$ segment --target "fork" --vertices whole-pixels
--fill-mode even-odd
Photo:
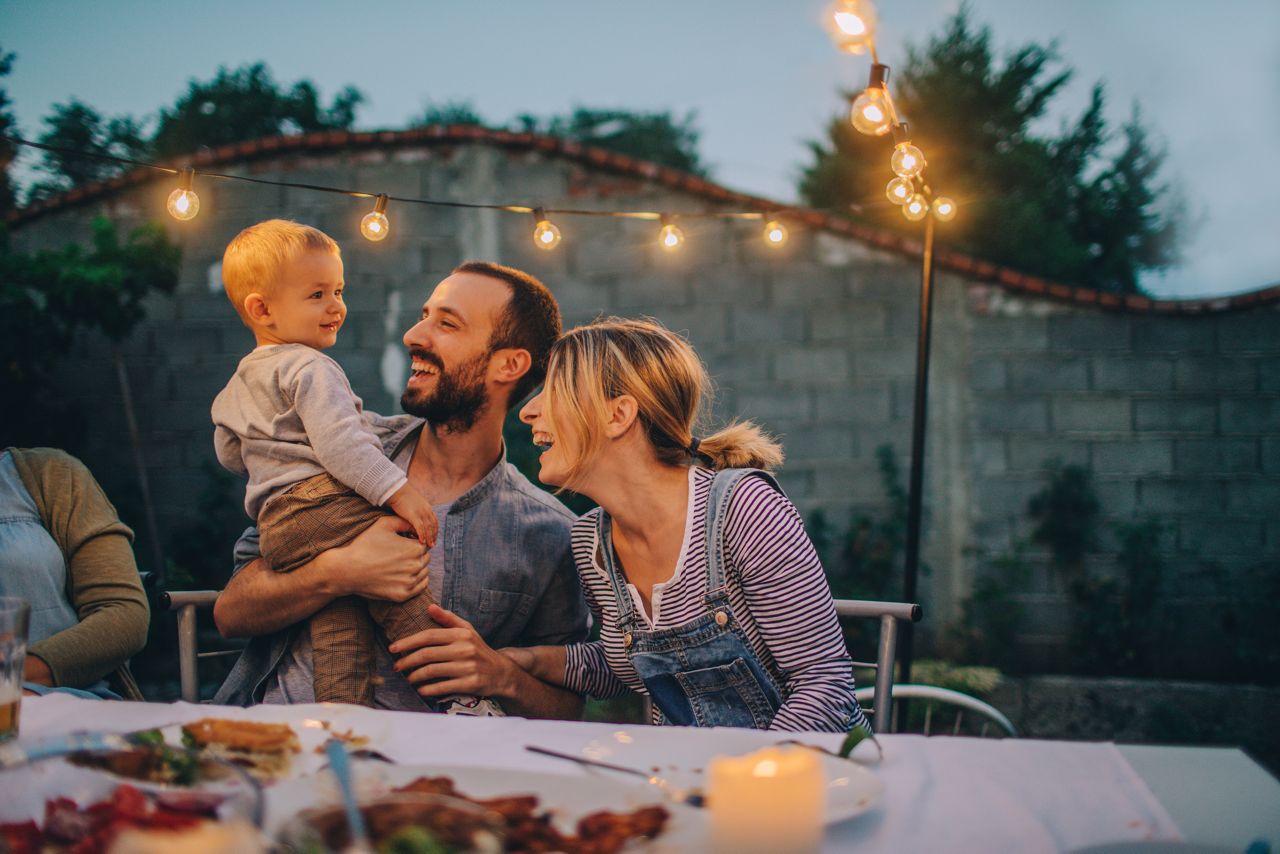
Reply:
[[[675,786],[662,777],[637,769],[556,751],[533,745],[525,745],[526,750],[539,754],[569,761],[586,766],[602,768],[641,777],[660,790],[672,800],[693,807],[706,807],[706,798],[698,788],[684,789]]]

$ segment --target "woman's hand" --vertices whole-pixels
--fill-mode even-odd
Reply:
[[[325,579],[335,597],[349,595],[394,602],[404,602],[426,590],[428,583],[428,549],[417,540],[413,525],[398,517],[389,515],[381,518],[346,545],[326,552],[317,559],[323,563]]]

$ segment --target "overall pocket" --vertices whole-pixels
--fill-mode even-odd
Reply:
[[[763,729],[768,727],[776,712],[751,669],[741,657],[728,664],[676,673],[675,677],[687,696],[699,726],[726,726]]]

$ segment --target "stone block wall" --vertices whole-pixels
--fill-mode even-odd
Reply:
[[[163,530],[175,532],[189,517],[213,456],[208,406],[252,342],[221,293],[217,264],[227,241],[246,225],[276,215],[324,228],[344,246],[350,315],[334,354],[371,410],[395,412],[407,365],[400,338],[435,283],[464,258],[492,259],[527,269],[552,287],[570,326],[604,314],[649,315],[688,335],[715,377],[717,418],[750,417],[783,437],[789,457],[780,479],[807,519],[818,508],[839,526],[857,513],[884,516],[888,508],[876,465],[876,448],[889,444],[906,474],[909,449],[919,287],[919,259],[828,230],[796,226],[782,250],[765,248],[756,223],[687,219],[683,251],[668,254],[656,246],[656,223],[602,218],[558,218],[565,240],[550,254],[532,247],[532,218],[497,212],[391,204],[391,236],[376,245],[359,238],[358,221],[371,207],[367,200],[231,182],[198,182],[202,214],[187,224],[163,216],[169,186],[161,179],[21,223],[13,237],[19,248],[36,249],[87,238],[91,216],[104,212],[126,225],[159,218],[184,250],[179,293],[151,301],[148,320],[125,346]],[[1151,513],[1165,523],[1171,577],[1163,596],[1180,620],[1199,628],[1187,635],[1188,648],[1211,635],[1214,621],[1254,574],[1280,571],[1280,315],[1274,303],[1244,311],[1189,317],[1085,309],[1026,295],[943,269],[937,276],[930,390],[924,557],[933,571],[921,581],[926,646],[956,620],[983,561],[1029,536],[1025,502],[1044,483],[1044,464],[1054,459],[1091,468],[1108,523]],[[219,166],[222,172],[461,201],[524,202],[554,207],[688,211],[717,209],[713,198],[533,151],[516,151],[480,144],[293,154]],[[84,340],[61,365],[64,386],[93,417],[84,456],[119,504],[135,507],[129,450],[111,366],[101,342]],[[1031,616],[1023,641],[1033,659],[1052,665],[1064,656],[1065,594],[1037,554],[1037,573],[1018,594]],[[1115,540],[1105,536],[1094,562],[1106,565]]]

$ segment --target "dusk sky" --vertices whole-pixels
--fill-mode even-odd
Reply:
[[[652,0],[642,3],[571,0],[528,2],[247,2],[0,0],[2,47],[18,56],[7,86],[23,134],[35,138],[51,105],[76,97],[105,114],[153,115],[184,92],[189,78],[210,79],[219,67],[265,61],[281,84],[311,78],[327,100],[345,84],[356,85],[369,99],[358,115],[360,128],[399,128],[428,102],[467,101],[491,123],[505,122],[523,111],[546,116],[579,106],[696,112],[703,154],[715,180],[734,189],[794,202],[796,177],[808,159],[805,140],[821,137],[827,120],[842,108],[837,91],[865,85],[869,59],[837,55],[820,24],[826,3],[807,0]],[[1280,283],[1280,61],[1280,0],[1070,0],[970,0],[973,19],[991,26],[999,49],[1057,40],[1061,56],[1077,73],[1047,119],[1049,130],[1079,116],[1094,81],[1107,84],[1109,121],[1118,128],[1138,99],[1148,126],[1169,151],[1163,177],[1178,188],[1190,226],[1181,267],[1143,280],[1153,294],[1178,297],[1240,292]],[[904,61],[906,43],[923,44],[959,6],[958,0],[882,0],[880,58],[892,67]]]

